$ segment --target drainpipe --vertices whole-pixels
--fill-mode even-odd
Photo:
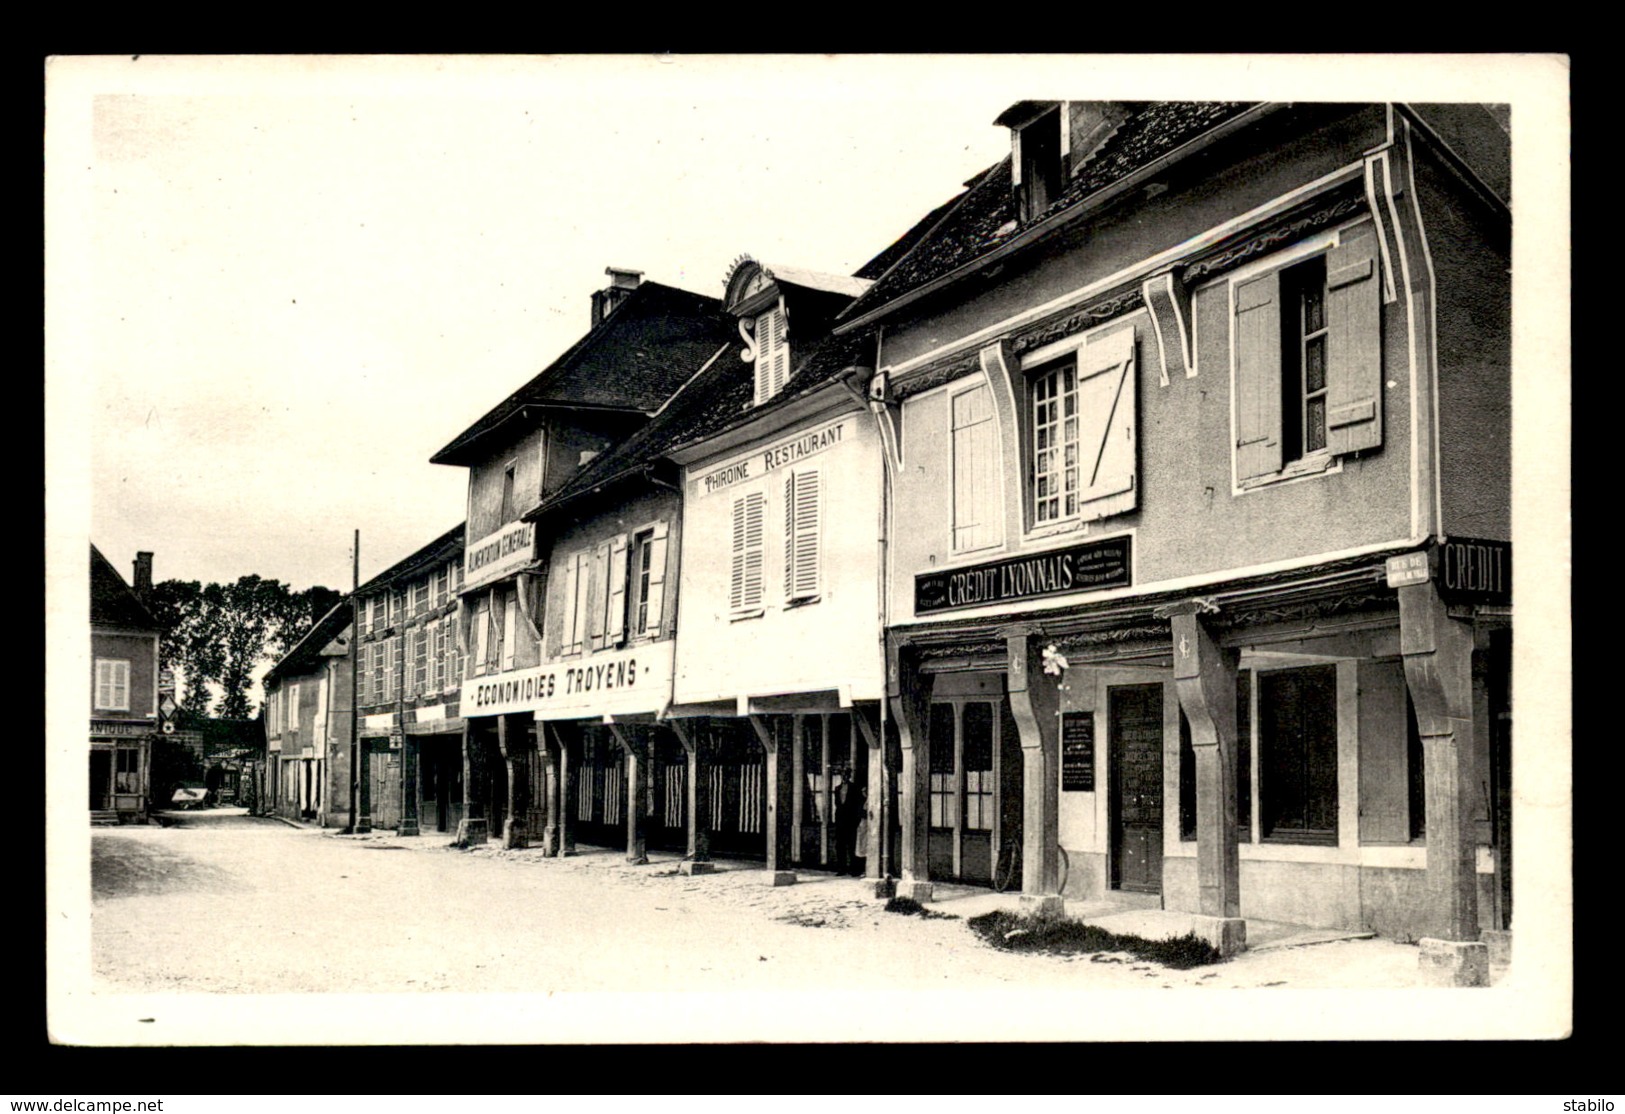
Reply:
[[[887,666],[886,657],[886,633],[889,622],[890,555],[889,546],[889,513],[892,497],[892,476],[894,464],[886,447],[882,416],[885,403],[869,400],[869,408],[876,421],[882,456],[882,495],[878,526],[878,610],[880,630],[878,641],[883,689],[879,705],[879,724],[882,759],[881,767],[885,774],[881,786],[870,786],[870,794],[879,793],[877,816],[879,831],[871,834],[871,844],[881,858],[881,882],[890,881],[893,850],[890,846],[892,811],[888,784],[891,774],[888,761],[886,727],[888,722],[889,702],[884,691]],[[883,326],[877,326],[875,342],[875,375],[882,369]]]
[[[356,826],[358,802],[358,687],[359,627],[357,594],[359,586],[359,529],[355,529],[354,535],[351,602],[352,610],[351,635],[349,649],[351,669],[351,701],[349,753],[350,763],[348,775],[349,789],[348,823],[343,830],[343,834],[353,834]]]

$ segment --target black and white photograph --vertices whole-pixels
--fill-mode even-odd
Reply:
[[[1570,644],[1568,62],[1560,55],[768,55],[60,57],[46,61],[47,1014],[51,1040],[68,1046],[1562,1039],[1573,1029]]]

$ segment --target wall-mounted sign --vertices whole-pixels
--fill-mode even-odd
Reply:
[[[1461,538],[1449,538],[1439,546],[1438,582],[1440,594],[1448,599],[1463,602],[1507,603],[1511,601],[1512,579],[1511,543],[1502,541]]]
[[[844,419],[818,429],[795,435],[711,469],[693,480],[694,496],[705,496],[766,475],[770,472],[805,459],[842,443],[849,436],[848,421]]]
[[[526,566],[535,558],[535,535],[533,522],[508,523],[499,530],[466,547],[464,558],[464,589],[492,581],[516,569]]]
[[[1412,584],[1425,583],[1430,579],[1430,554],[1427,550],[1388,557],[1385,568],[1387,587],[1396,588]]]
[[[568,719],[594,715],[658,712],[670,701],[674,641],[668,640],[613,652],[587,655],[582,658],[465,681],[460,694],[460,711],[470,717],[529,711],[541,719]]]
[[[942,572],[923,573],[916,576],[915,609],[917,614],[1117,587],[1131,584],[1130,537],[1123,535],[1029,556],[1008,559]]]
[[[1095,792],[1095,744],[1093,711],[1065,712],[1061,714],[1061,790]]]

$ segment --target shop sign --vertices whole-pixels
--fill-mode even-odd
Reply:
[[[1511,599],[1511,546],[1509,542],[1463,538],[1449,538],[1439,546],[1438,583],[1441,597],[1460,602],[1509,603]]]
[[[1008,559],[947,571],[916,575],[915,612],[920,614],[1131,585],[1130,536],[1119,536],[1025,557]]]
[[[1062,791],[1095,792],[1095,744],[1093,711],[1065,712],[1061,714],[1061,759]]]
[[[467,547],[464,556],[464,589],[486,583],[531,563],[535,552],[535,525],[529,521],[508,524]]]
[[[849,422],[844,419],[815,430],[793,436],[714,468],[693,480],[693,489],[695,497],[709,495],[758,478],[787,465],[793,464],[841,444],[846,438]]]
[[[674,641],[666,640],[615,652],[592,654],[576,659],[464,681],[460,693],[460,711],[466,716],[475,717],[529,711],[544,719],[566,719],[592,715],[659,711],[670,699]]]

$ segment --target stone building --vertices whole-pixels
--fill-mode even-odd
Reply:
[[[352,601],[344,599],[323,616],[267,673],[263,682],[265,697],[263,705],[267,765],[263,809],[288,819],[309,821],[324,827],[348,827],[351,821],[349,792],[353,716]]]

